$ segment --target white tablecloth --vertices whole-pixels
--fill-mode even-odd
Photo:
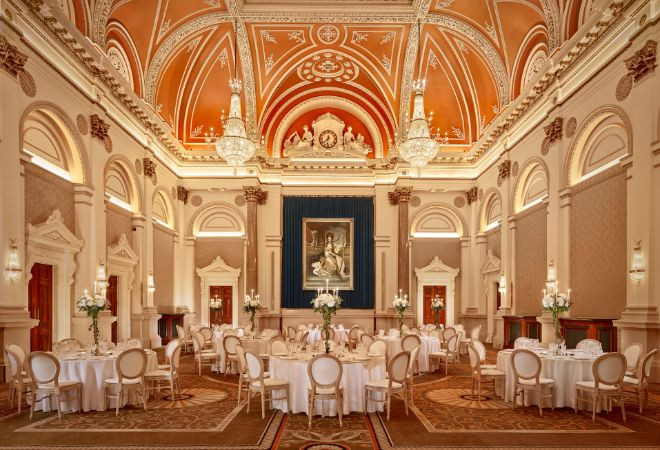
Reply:
[[[266,355],[268,352],[268,347],[269,339],[247,339],[241,338],[241,342],[244,349],[259,355]],[[212,365],[212,370],[219,371],[219,373],[224,373],[225,369],[225,362],[226,354],[224,350],[222,337],[216,337],[214,340],[214,351],[220,354],[220,367],[218,368]],[[232,367],[232,373],[236,373],[236,367]]]
[[[115,362],[117,357],[95,357],[87,359],[59,359],[60,365],[60,380],[82,381],[82,410],[86,412],[91,411],[103,411],[104,401],[104,391],[103,386],[104,380],[116,377]],[[50,405],[46,398],[35,405],[35,409],[48,411],[56,409],[55,397],[51,396]],[[151,351],[147,351],[147,365],[146,372],[156,370],[158,365],[156,353]],[[62,404],[62,411],[77,411],[77,399]],[[136,403],[137,397],[133,391],[128,399],[124,400],[122,406],[128,403]],[[109,399],[109,408],[116,408],[115,400]],[[74,395],[69,392],[63,395]]]
[[[437,338],[426,336],[420,336],[421,342],[421,347],[417,357],[418,364],[420,372],[429,372],[429,353],[440,351],[440,340]],[[382,340],[387,345],[387,361],[402,350],[401,345],[401,338],[391,338],[386,336],[384,337],[377,337],[378,340]]]
[[[385,361],[384,357],[376,357],[364,362],[359,361],[347,362],[342,361],[343,370],[341,384],[343,388],[343,414],[348,414],[353,411],[363,412],[364,404],[364,387],[366,382],[385,378],[386,374]],[[289,360],[270,356],[270,377],[289,381],[290,408],[294,413],[307,412],[308,404],[308,389],[311,385],[308,376],[307,366],[310,358],[303,354],[304,360]],[[316,400],[315,405],[315,414],[322,414],[322,403],[325,403],[325,415],[335,416],[337,412],[336,402]],[[286,402],[282,400],[273,403],[273,407],[286,412]],[[376,407],[376,402],[369,402],[369,409],[372,413]],[[276,391],[274,396],[280,396],[284,391]],[[378,408],[382,411],[382,404],[378,404]]]
[[[553,379],[555,383],[555,406],[573,408],[575,404],[575,382],[594,380],[592,366],[595,358],[583,359],[576,359],[572,357],[553,357],[540,355],[542,364],[541,377]],[[498,351],[497,362],[497,368],[506,374],[504,399],[509,402],[513,401],[515,381],[511,359],[511,350]],[[526,406],[533,405],[538,405],[538,397],[534,392],[528,391],[525,395]],[[588,404],[581,402],[581,408],[586,408]],[[550,406],[549,402],[544,402],[544,407]],[[605,401],[599,406],[604,407]]]
[[[323,340],[322,329],[318,329],[314,328],[308,330],[309,333],[307,338],[307,342],[311,345],[315,342]],[[335,336],[334,340],[337,342],[348,342],[348,330],[344,329],[334,328],[335,332]]]

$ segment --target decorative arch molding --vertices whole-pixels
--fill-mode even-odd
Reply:
[[[238,326],[238,312],[239,308],[238,299],[239,278],[241,273],[241,269],[229,266],[220,256],[216,256],[212,263],[205,267],[196,269],[196,273],[200,278],[200,295],[201,301],[199,315],[202,324],[209,324],[210,319],[209,306],[210,286],[215,285],[228,286],[232,286],[232,326]]]
[[[537,200],[547,195],[549,187],[549,171],[545,162],[540,157],[532,157],[523,164],[520,170],[517,178],[512,196],[513,213],[515,214],[521,211],[524,207]]]
[[[144,69],[139,56],[139,52],[135,44],[130,35],[130,33],[122,23],[118,22],[113,22],[107,25],[106,33],[110,36],[116,35],[110,40],[108,40],[106,48],[114,41],[124,52],[127,58],[130,68],[134,69],[134,75],[133,73],[134,82],[133,87],[141,96],[144,91]]]
[[[112,39],[108,42],[106,54],[108,59],[113,67],[124,79],[135,91],[135,83],[133,77],[133,70],[128,56],[123,46],[115,39]]]
[[[615,105],[606,105],[595,110],[586,117],[578,129],[571,143],[564,162],[563,178],[562,182],[564,188],[578,184],[583,176],[590,172],[584,173],[585,164],[591,161],[599,144],[603,144],[603,138],[615,136],[622,142],[626,155],[633,155],[633,141],[631,121],[623,109]],[[621,157],[621,151],[605,155],[598,155],[601,159],[610,157],[610,162]],[[608,162],[601,162],[595,170]],[[603,136],[601,134],[611,132],[611,134]]]
[[[118,277],[118,315],[117,319],[118,327],[118,339],[125,340],[131,337],[131,302],[134,278],[135,278],[135,268],[139,262],[139,257],[131,247],[125,234],[123,232],[116,244],[107,247],[107,269],[108,275],[114,275]]]
[[[481,203],[481,208],[479,212],[479,230],[482,232],[486,231],[486,226],[494,220],[499,220],[495,218],[497,215],[497,207],[499,204],[499,216],[501,220],[502,208],[501,194],[495,187],[491,187],[484,193],[483,200]]]
[[[176,213],[176,209],[172,201],[171,196],[166,187],[160,184],[154,191],[152,198],[152,211],[155,215],[157,214],[159,219],[166,223],[168,225],[174,230],[176,230],[177,218]]]
[[[309,99],[299,103],[287,113],[276,129],[273,144],[273,154],[281,155],[282,147],[286,132],[295,121],[299,117],[307,112],[319,109],[319,116],[324,107],[332,107],[346,111],[358,117],[367,128],[374,142],[374,151],[377,158],[383,157],[383,143],[381,134],[375,121],[371,115],[362,107],[353,101],[343,98],[335,96],[322,96]]]
[[[458,276],[460,269],[451,267],[447,265],[436,255],[427,266],[420,268],[415,268],[415,275],[417,279],[417,309],[416,313],[417,319],[417,323],[423,323],[424,307],[424,300],[423,298],[424,286],[446,286],[446,297],[445,301],[446,313],[446,325],[450,326],[454,325],[454,314],[455,306],[454,302],[456,277]]]
[[[143,193],[142,188],[138,180],[137,175],[132,164],[129,159],[122,155],[114,155],[108,159],[104,168],[104,190],[108,180],[108,176],[112,170],[119,170],[124,176],[124,181],[129,185],[128,187],[131,192],[131,202],[129,202],[135,213],[140,213],[144,210],[143,205]]]
[[[25,124],[31,114],[37,111],[46,113],[60,129],[65,136],[71,148],[68,157],[73,164],[73,172],[69,171],[73,177],[73,181],[79,183],[92,187],[92,175],[89,158],[81,137],[74,123],[64,111],[60,107],[50,102],[38,101],[30,104],[23,113],[19,123],[19,149],[23,149],[24,145],[24,132]]]
[[[188,234],[194,236],[198,235],[200,231],[223,231],[240,233],[243,237],[245,234],[245,226],[246,222],[245,218],[240,210],[234,206],[225,202],[219,201],[205,205],[197,210],[190,219],[188,230]]]
[[[97,0],[94,9],[93,17],[94,19],[92,26],[92,40],[102,48],[105,48],[105,36],[106,26],[111,8],[112,0]]]
[[[437,202],[427,205],[419,210],[412,220],[410,230],[411,236],[417,233],[436,232],[445,232],[456,233],[458,238],[469,234],[467,223],[459,211],[448,204]]]
[[[53,281],[53,340],[58,341],[71,336],[72,328],[72,293],[71,288],[74,282],[74,275],[76,268],[75,255],[80,252],[84,244],[83,240],[76,237],[66,226],[59,210],[55,209],[45,222],[37,225],[28,224],[26,232],[26,248],[25,285],[26,291],[31,277],[31,269],[35,263],[52,265],[54,270]]]

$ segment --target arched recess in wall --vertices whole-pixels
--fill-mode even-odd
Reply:
[[[622,109],[616,106],[610,105],[599,108],[592,112],[584,121],[577,131],[570,146],[564,165],[564,187],[573,186],[615,165],[624,157],[632,154],[632,128],[628,117]]]
[[[245,235],[245,219],[241,211],[231,204],[224,202],[212,202],[198,209],[191,218],[188,231],[190,235],[202,237],[207,236],[224,236],[228,237]]]
[[[490,188],[485,193],[481,205],[481,209],[479,213],[479,231],[484,232],[497,226],[501,223],[502,209],[502,204],[499,192],[494,188]]]
[[[547,197],[548,193],[549,179],[547,166],[545,165],[544,161],[539,158],[534,157],[526,161],[520,170],[515,186],[513,194],[513,212],[517,213],[537,204]]]
[[[410,232],[412,236],[423,237],[462,237],[468,234],[468,228],[466,223],[461,214],[449,205],[442,203],[432,203],[419,210],[413,218],[411,225]]]
[[[115,155],[107,161],[104,172],[104,179],[105,193],[110,196],[110,202],[126,209],[133,213],[139,213],[143,211],[142,198],[142,190],[129,160],[121,155]]]
[[[20,121],[20,136],[19,147],[33,156],[33,162],[43,168],[75,183],[91,185],[92,181],[87,153],[80,137],[68,115],[58,107],[53,104],[45,102],[36,102],[27,107]]]
[[[176,214],[173,202],[172,202],[171,197],[168,193],[167,189],[163,186],[159,186],[154,192],[152,200],[152,216],[163,225],[165,225],[173,230],[176,230]]]

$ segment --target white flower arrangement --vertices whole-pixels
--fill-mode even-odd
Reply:
[[[570,298],[566,294],[562,293],[556,293],[552,294],[547,294],[543,297],[542,301],[543,309],[554,314],[566,312],[570,309],[571,303]]]
[[[399,296],[395,296],[394,300],[392,304],[393,308],[400,314],[401,314],[410,306],[410,302],[407,295],[402,296],[404,297]]]
[[[434,297],[431,302],[431,306],[432,310],[437,311],[444,309],[444,304],[443,299],[438,297]]]
[[[214,311],[218,311],[223,309],[222,300],[221,300],[217,297],[210,300],[209,304],[209,308]]]
[[[243,311],[247,313],[253,313],[261,308],[260,296],[257,294],[256,296],[246,295],[244,300]]]
[[[325,292],[319,288],[316,297],[310,302],[313,308],[314,312],[320,312],[323,318],[323,331],[322,336],[325,341],[326,348],[326,352],[330,352],[329,339],[329,329],[331,325],[332,317],[340,309],[342,301],[338,294],[336,289],[329,290],[327,280]]]
[[[104,310],[109,309],[108,301],[105,297],[97,293],[92,296],[89,293],[87,289],[85,289],[82,296],[78,299],[76,303],[76,307],[79,311],[87,313],[88,316],[92,317],[96,317],[100,311]]]

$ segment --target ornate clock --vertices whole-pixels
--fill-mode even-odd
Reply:
[[[330,130],[324,130],[319,136],[318,140],[320,145],[326,149],[330,149],[336,146],[338,139],[337,134]]]

